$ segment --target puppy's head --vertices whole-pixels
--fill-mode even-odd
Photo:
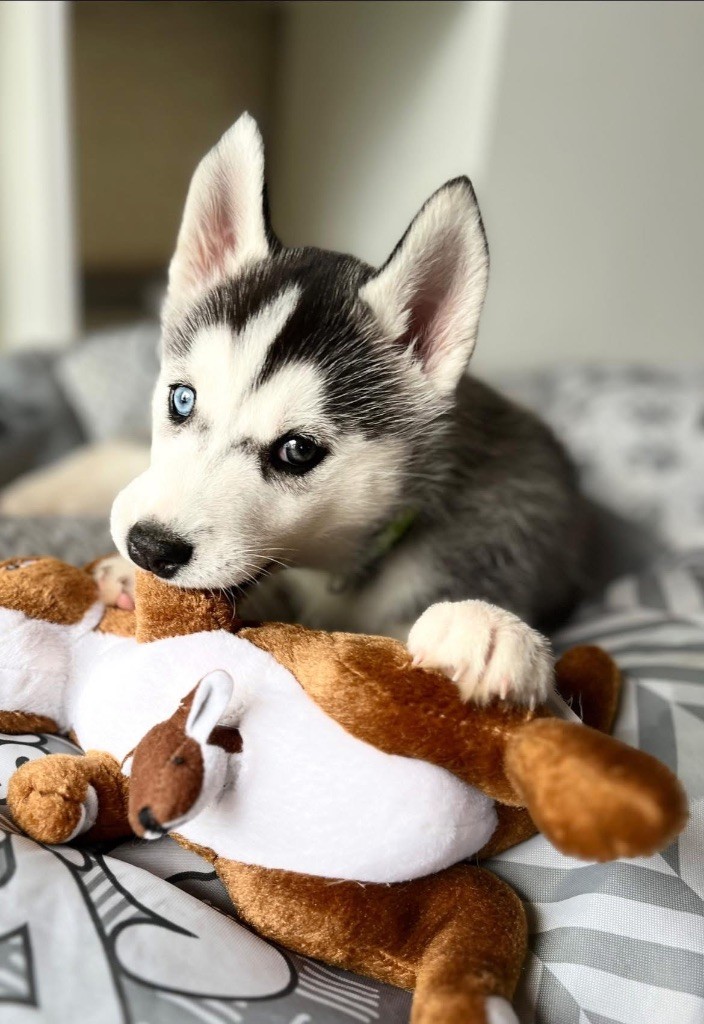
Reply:
[[[488,256],[479,211],[471,185],[465,177],[449,182],[427,201],[384,266],[378,271],[349,256],[312,249],[285,249],[274,236],[268,221],[262,141],[254,120],[244,114],[199,165],[190,187],[169,279],[163,316],[162,367],[154,395],[151,467],[120,494],[113,507],[112,530],[118,549],[137,564],[185,587],[222,587],[243,584],[280,562],[338,571],[373,531],[410,502],[432,464],[441,426],[474,345],[487,282]]]

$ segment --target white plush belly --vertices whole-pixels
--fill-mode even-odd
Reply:
[[[73,655],[75,648],[83,642],[86,636],[100,636],[103,642],[109,643],[111,638],[91,632],[103,614],[104,608],[96,602],[76,625],[67,626],[30,618],[23,613],[6,608],[0,608],[0,709],[48,716],[54,721],[62,732],[70,728],[69,696],[74,676]]]
[[[486,843],[497,825],[493,802],[444,770],[420,761],[389,755],[350,735],[308,697],[294,677],[268,654],[246,641],[224,633],[207,633],[121,649],[94,667],[100,672],[100,686],[85,688],[76,715],[76,729],[82,744],[110,750],[121,760],[153,724],[171,715],[179,702],[207,672],[221,667],[229,672],[235,683],[232,705],[243,740],[242,754],[237,756],[236,780],[219,801],[179,830],[184,836],[232,860],[311,874],[373,882],[394,882],[429,874],[475,853]]]

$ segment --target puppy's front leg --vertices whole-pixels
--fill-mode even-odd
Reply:
[[[485,703],[496,697],[531,706],[544,702],[552,691],[553,659],[548,640],[514,614],[481,600],[467,600],[458,602],[443,602],[432,605],[423,613],[410,630],[407,643],[417,665],[442,671],[453,679],[465,700]]]

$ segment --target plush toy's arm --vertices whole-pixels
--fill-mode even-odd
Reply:
[[[52,718],[30,712],[0,710],[0,732],[9,735],[16,735],[36,733],[45,733],[54,734],[59,731],[57,723]]]
[[[240,636],[268,651],[293,674],[312,699],[350,733],[388,753],[422,759],[445,768],[503,803],[518,805],[521,801],[504,769],[505,744],[512,733],[542,714],[501,702],[485,707],[463,702],[457,689],[445,675],[413,667],[406,646],[388,638],[311,631],[298,626],[270,624],[241,630]]]
[[[53,754],[25,763],[11,776],[8,787],[8,805],[15,821],[32,839],[49,844],[65,843],[80,835],[94,841],[107,841],[133,835],[127,816],[128,802],[128,782],[115,758],[101,751],[89,751],[84,755]]]
[[[205,631],[221,630],[235,633],[241,623],[236,614],[232,597],[223,591],[204,591],[179,588],[169,584],[148,572],[137,571],[135,579],[136,621],[135,637],[140,643]]]

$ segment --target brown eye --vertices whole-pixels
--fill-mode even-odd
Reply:
[[[310,436],[302,434],[291,434],[280,438],[272,447],[270,454],[270,461],[273,467],[280,471],[300,475],[307,473],[320,463],[328,453],[327,449],[319,444]]]

